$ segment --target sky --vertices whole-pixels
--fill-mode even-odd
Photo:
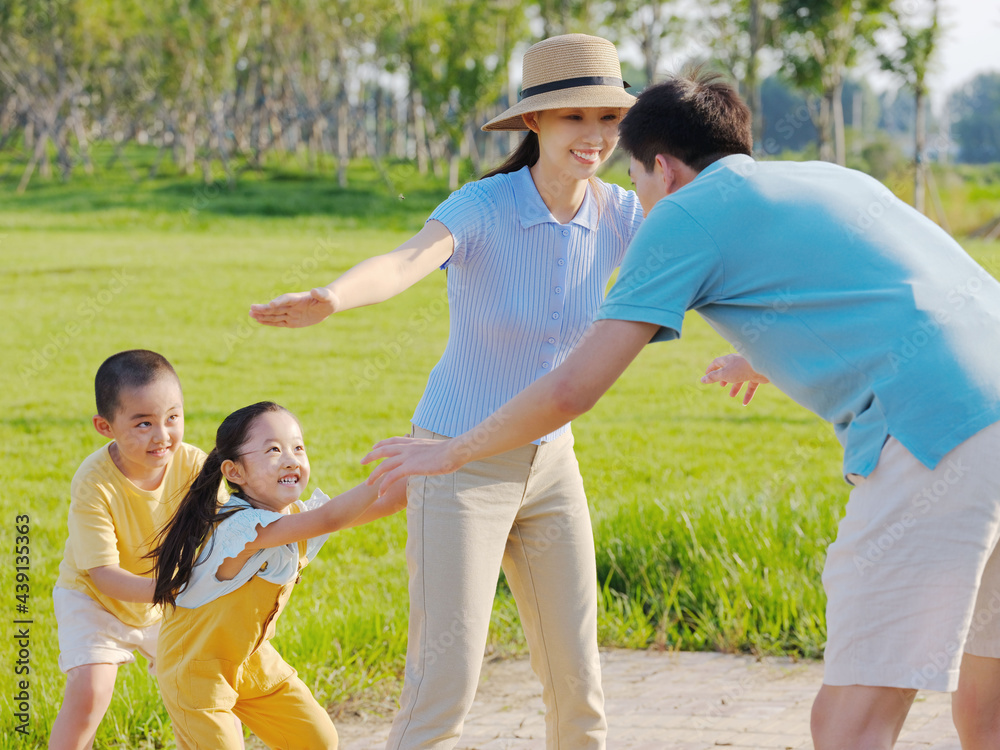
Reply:
[[[989,71],[1000,72],[1000,0],[940,0],[940,19],[944,27],[935,71],[931,77],[932,99],[940,102],[952,90],[966,83],[979,73]]]

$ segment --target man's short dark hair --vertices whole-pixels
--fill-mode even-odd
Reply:
[[[121,405],[121,394],[124,390],[143,387],[163,376],[168,375],[180,381],[173,367],[162,355],[148,350],[136,349],[120,352],[106,359],[98,369],[95,379],[95,390],[97,413],[105,419],[111,421],[115,416]]]
[[[752,154],[753,142],[750,110],[735,90],[720,74],[697,69],[651,86],[641,93],[620,124],[620,145],[649,171],[653,169],[656,156],[660,154],[673,156],[698,172],[716,160],[730,154]]]

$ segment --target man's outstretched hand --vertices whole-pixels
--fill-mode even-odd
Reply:
[[[383,496],[391,485],[400,480],[413,475],[426,476],[452,473],[466,463],[455,456],[453,440],[424,439],[405,437],[393,437],[378,442],[362,460],[362,465],[382,460],[365,482],[372,485],[380,480],[379,495]]]
[[[742,356],[737,354],[728,354],[712,360],[700,382],[707,384],[718,383],[722,386],[731,385],[729,396],[737,397],[745,383],[747,387],[742,400],[743,405],[749,404],[753,397],[759,385],[770,382],[766,377],[756,372]]]

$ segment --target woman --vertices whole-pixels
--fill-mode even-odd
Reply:
[[[415,437],[453,437],[472,427],[523,388],[561,363],[584,334],[641,219],[642,209],[635,194],[599,181],[594,174],[616,148],[618,122],[635,99],[626,92],[616,51],[610,41],[576,33],[547,39],[531,47],[524,56],[522,99],[482,129],[530,131],[506,162],[487,176],[456,191],[434,211],[422,230],[394,251],[363,261],[327,286],[251,307],[251,315],[262,324],[293,327],[316,324],[332,313],[392,298],[440,266],[449,268],[450,336],[412,420]],[[534,670],[543,684],[548,748],[603,749],[606,733],[596,632],[597,596],[593,535],[569,424],[538,441],[490,460],[472,463],[455,475],[415,478],[408,484],[408,565],[410,572],[410,618],[406,673],[399,712],[386,747],[392,750],[455,747],[475,695],[499,570],[502,564],[522,620]]]

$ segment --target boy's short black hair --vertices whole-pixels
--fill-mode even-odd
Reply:
[[[651,86],[641,93],[620,124],[620,145],[649,171],[653,169],[656,156],[662,154],[673,156],[698,172],[716,160],[730,154],[751,154],[753,145],[751,112],[735,89],[717,73],[697,69]]]
[[[109,421],[114,418],[121,405],[121,394],[123,390],[146,386],[161,376],[170,375],[179,383],[179,379],[172,365],[160,354],[148,350],[137,349],[120,352],[106,359],[98,369],[95,379],[95,391],[97,411],[100,416]]]

